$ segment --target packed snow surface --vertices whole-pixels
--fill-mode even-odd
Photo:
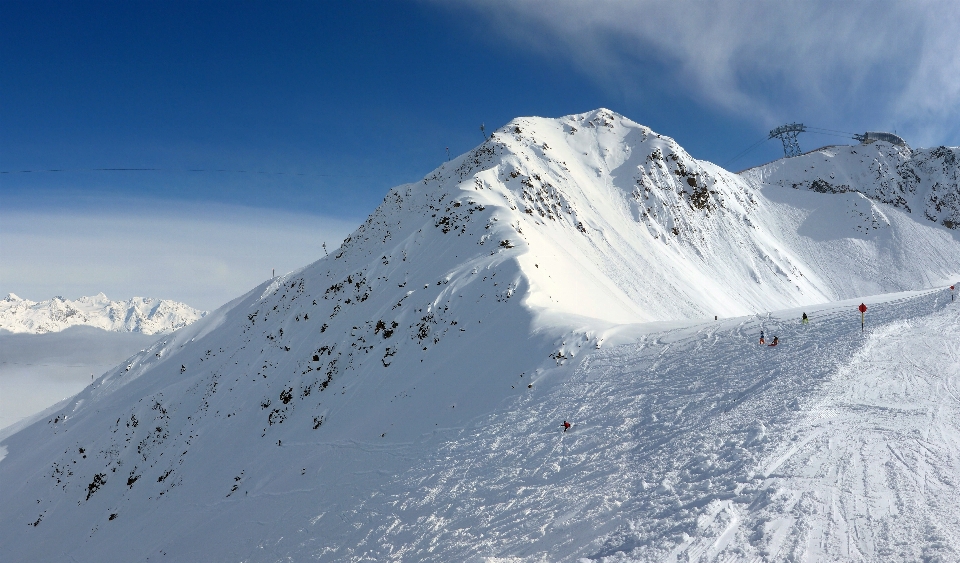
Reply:
[[[169,300],[135,297],[125,301],[112,301],[103,294],[71,300],[58,296],[52,299],[38,302],[27,300],[10,293],[0,301],[0,329],[15,333],[28,333],[39,334],[61,331],[72,326],[90,326],[110,331],[143,333],[148,335],[169,333],[185,326],[203,317],[207,313],[192,308],[182,303]]]
[[[856,191],[821,193],[739,176],[687,155],[675,142],[606,109],[557,119],[520,118],[495,132],[485,144],[437,169],[420,182],[393,188],[373,215],[332,256],[262,285],[197,322],[160,339],[30,425],[4,433],[0,466],[0,552],[5,560],[402,561],[952,560],[960,553],[959,495],[960,311],[945,286],[960,276],[960,247],[954,231]],[[759,346],[760,329],[780,339],[777,347]],[[869,305],[863,332],[856,306]]]

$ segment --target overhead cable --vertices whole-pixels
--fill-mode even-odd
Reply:
[[[745,155],[769,139],[769,137],[764,137],[740,153],[723,163],[721,167],[725,168],[731,163]]]

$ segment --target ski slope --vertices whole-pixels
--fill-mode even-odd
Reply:
[[[945,309],[943,291],[873,304],[874,327],[862,338],[856,325],[855,304],[815,311],[812,326],[799,327],[797,312],[739,319],[646,335],[635,343],[592,354],[548,393],[523,400],[440,447],[441,454],[402,480],[411,488],[399,498],[427,498],[438,529],[424,538],[387,533],[380,545],[421,546],[411,559],[467,560],[479,545],[488,556],[521,555],[533,560],[731,560],[807,560],[955,558],[957,545],[958,393],[958,309]],[[760,347],[753,343],[760,327],[782,338],[778,348]],[[559,432],[558,420],[575,420],[573,433]],[[402,512],[383,519],[385,530],[392,518],[403,522]],[[373,558],[392,555],[385,549]],[[430,546],[442,552],[432,557]]]
[[[265,283],[129,358],[76,396],[1,434],[0,553],[5,560],[336,561],[605,561],[894,559],[955,558],[960,529],[944,510],[955,503],[956,433],[957,309],[945,287],[960,277],[960,243],[952,230],[856,192],[820,193],[742,177],[693,158],[673,141],[606,109],[556,119],[518,118],[495,132],[487,142],[414,183],[391,189],[381,206],[330,257]],[[775,349],[756,345],[760,329],[782,341]],[[868,303],[868,331],[861,334],[856,307]],[[811,325],[799,326],[801,311],[809,313]]]
[[[868,298],[867,331],[861,335],[855,301],[806,309],[812,324],[801,327],[797,310],[701,323],[660,331],[633,326],[633,343],[593,350],[551,371],[533,390],[505,399],[496,411],[399,441],[374,437],[326,440],[311,433],[259,447],[255,457],[213,456],[203,471],[223,475],[239,468],[217,488],[185,486],[152,503],[149,528],[125,511],[137,510],[134,497],[98,504],[105,516],[91,523],[75,504],[55,536],[40,535],[41,542],[3,545],[10,559],[52,560],[67,552],[77,561],[95,561],[107,546],[118,559],[212,560],[426,561],[487,560],[559,561],[782,560],[954,560],[960,547],[956,477],[960,468],[960,308],[941,290]],[[777,348],[756,345],[760,328],[781,339]],[[213,446],[217,454],[230,453],[242,444]],[[564,418],[575,424],[569,433],[560,431]],[[29,532],[44,532],[43,521]]]

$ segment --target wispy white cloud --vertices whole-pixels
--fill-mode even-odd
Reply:
[[[0,251],[4,265],[0,271],[0,294],[11,292],[32,300],[48,299],[56,295],[72,298],[103,292],[113,299],[146,296],[178,300],[201,309],[213,309],[269,278],[274,267],[279,275],[308,264],[324,256],[323,243],[332,251],[359,224],[347,220],[225,205],[203,205],[171,202],[131,201],[119,206],[73,210],[0,210]]]
[[[794,119],[810,121],[821,127],[840,126],[851,128],[897,127],[915,143],[960,142],[960,7],[956,0],[874,1],[797,0],[724,2],[625,0],[463,0],[459,3],[483,15],[499,35],[552,56],[563,56],[600,82],[623,90],[648,88],[651,80],[662,80],[661,88],[682,93],[708,106],[770,126]]]

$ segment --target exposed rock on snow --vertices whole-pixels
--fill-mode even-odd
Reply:
[[[751,181],[827,193],[859,192],[875,201],[890,205],[952,229],[960,229],[960,148],[942,147],[912,150],[906,147],[879,141],[855,146],[830,146],[790,159],[784,159],[745,171],[740,175]]]
[[[182,303],[168,300],[136,297],[126,301],[111,301],[103,294],[71,300],[58,296],[52,299],[38,302],[22,299],[11,293],[0,301],[0,329],[15,333],[29,333],[38,334],[61,331],[68,327],[82,325],[120,332],[137,332],[145,334],[163,334],[177,330],[203,317],[207,313],[192,308]]]
[[[792,432],[813,405],[831,404],[830,383],[850,373],[844,366],[865,347],[851,303],[829,303],[874,294],[927,288],[958,275],[960,245],[950,231],[858,193],[820,193],[761,183],[694,159],[673,141],[606,109],[557,119],[519,118],[497,131],[484,144],[435,170],[420,182],[397,187],[333,255],[261,286],[140,352],[35,423],[2,441],[8,453],[0,463],[0,493],[0,551],[14,560],[80,560],[167,558],[174,560],[462,561],[487,557],[527,557],[532,561],[697,559],[800,556],[813,524],[792,516],[805,485],[801,473],[776,473],[810,437]],[[869,300],[872,331],[931,315],[955,323],[942,287],[922,293]],[[823,547],[829,560],[848,556],[867,510],[844,490],[838,493],[850,534]],[[924,540],[912,531],[872,537],[858,553]],[[943,416],[938,447],[957,452],[956,424]],[[755,346],[761,328],[782,340],[777,349]],[[771,315],[769,311],[802,306],[814,320],[801,332],[798,309]],[[834,464],[823,471],[846,471],[844,456],[823,453]],[[957,537],[958,528],[936,524],[937,538]],[[867,464],[893,463],[879,454]],[[933,378],[956,377],[947,369]]]

